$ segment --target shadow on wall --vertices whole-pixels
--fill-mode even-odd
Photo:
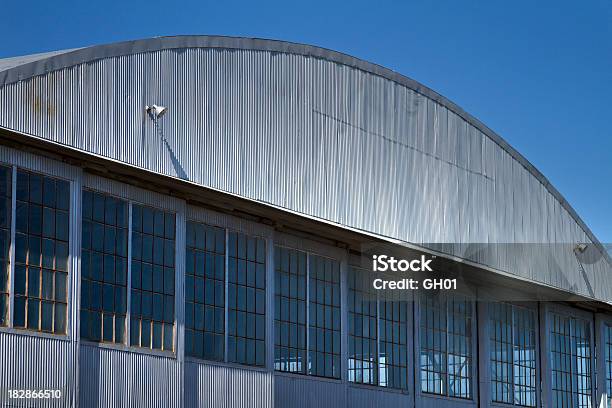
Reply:
[[[149,113],[148,115],[154,123],[155,133],[163,143],[168,151],[174,169],[176,174],[180,179],[185,180],[189,180],[189,178],[176,155],[165,137],[162,129],[159,123],[159,119],[154,117]],[[144,146],[146,142],[146,128],[143,121],[141,144]]]

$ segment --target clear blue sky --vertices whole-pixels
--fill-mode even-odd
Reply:
[[[4,57],[154,36],[186,34],[219,34],[280,39],[317,45],[347,53],[390,68],[425,84],[458,104],[502,136],[538,168],[566,198],[602,242],[612,243],[612,2],[605,0],[575,2],[562,0],[546,2],[456,1],[374,2],[318,0],[265,2],[199,1],[74,1],[44,2],[35,0],[28,2],[8,1],[3,4],[3,23],[0,27],[0,57]]]

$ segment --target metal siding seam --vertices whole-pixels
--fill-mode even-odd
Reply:
[[[81,217],[82,213],[81,205],[82,177],[82,172],[78,172],[81,173],[71,182],[70,229],[71,261],[69,273],[71,286],[68,298],[71,313],[69,315],[69,333],[71,345],[71,366],[69,373],[72,387],[71,404],[74,408],[78,406],[79,386],[79,360],[80,334],[79,330],[80,290],[81,262]]]
[[[10,232],[11,236],[10,249],[10,267],[9,271],[10,281],[9,293],[14,294],[14,285],[15,253],[15,243],[16,221],[16,191],[17,167],[13,165],[11,169],[12,174],[11,181],[11,230]],[[14,296],[10,295],[9,312],[9,327],[13,327],[14,323]]]

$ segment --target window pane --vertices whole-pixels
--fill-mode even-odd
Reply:
[[[127,297],[127,240],[120,240],[118,236],[127,236],[128,228],[127,217],[117,217],[118,212],[127,213],[128,202],[105,194],[84,190],[82,198],[83,212],[83,240],[87,239],[86,230],[92,231],[90,250],[83,246],[81,262],[82,275],[81,280],[81,308],[91,313],[81,314],[92,321],[80,323],[88,329],[81,330],[82,338],[95,341],[122,343],[124,339],[124,334],[121,328],[125,319],[126,309],[124,304]],[[65,298],[65,274],[56,273],[56,293]]]
[[[25,296],[15,298],[15,326],[54,333],[66,333],[65,321],[54,324],[56,309],[65,311],[66,297],[66,274],[68,267],[69,195],[70,189],[69,182],[21,170],[18,170],[17,185],[17,215],[16,222],[19,232],[16,236],[15,258],[15,293]],[[63,289],[63,294],[57,291]],[[2,260],[0,254],[0,266]]]
[[[174,317],[174,270],[175,249],[174,231],[167,231],[166,228],[174,228],[175,222],[175,214],[145,206],[132,204],[132,262],[131,317],[133,322],[142,318],[139,332],[131,325],[130,344],[136,346],[173,351],[173,330],[168,330],[168,338],[164,339],[165,325],[173,327]],[[115,281],[125,281],[123,277],[117,278],[117,273],[115,269]],[[123,233],[116,232],[115,237],[120,237]],[[115,257],[120,256],[116,250]],[[119,209],[116,214],[123,213]]]

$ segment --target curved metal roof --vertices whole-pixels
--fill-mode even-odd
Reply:
[[[0,87],[36,76],[69,67],[106,58],[171,49],[200,48],[212,48],[262,51],[292,54],[321,59],[355,68],[395,82],[425,96],[450,110],[478,129],[508,153],[538,179],[569,213],[611,263],[610,257],[592,232],[562,195],[539,170],[500,136],[456,104],[431,89],[408,77],[376,64],[359,59],[343,53],[315,46],[276,40],[253,38],[199,35],[160,37],[122,42],[11,58],[0,59]]]

